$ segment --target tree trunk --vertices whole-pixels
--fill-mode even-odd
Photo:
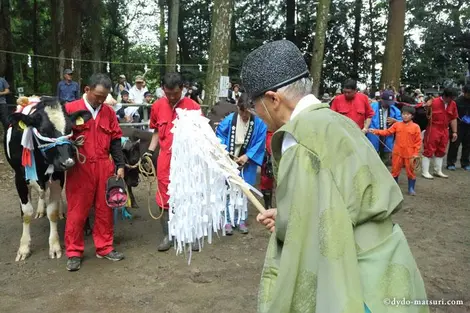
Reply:
[[[369,20],[370,26],[371,52],[371,93],[375,93],[377,89],[376,74],[376,68],[375,70],[376,62],[376,42],[374,24],[375,13],[375,8],[373,0],[369,0]]]
[[[359,78],[359,73],[360,50],[360,38],[361,16],[361,12],[363,1],[361,0],[355,0],[354,16],[355,18],[354,39],[352,47],[353,48],[352,69],[351,78],[357,81]]]
[[[386,43],[384,55],[382,75],[380,83],[380,88],[385,88],[392,85],[397,91],[400,83],[400,77],[402,65],[402,56],[404,44],[405,13],[406,7],[406,0],[389,0],[389,11]]]
[[[74,75],[74,80],[78,82],[81,86],[81,69],[79,60],[81,57],[81,43],[82,29],[81,25],[82,9],[80,1],[72,0],[59,1],[59,10],[62,18],[60,24],[59,35],[59,57],[61,58],[59,64],[59,71],[62,77],[64,69],[73,67]]]
[[[58,0],[50,0],[51,27],[50,40],[51,40],[52,54],[55,57],[57,57],[59,48],[58,45],[59,40],[59,36],[60,20],[62,19],[59,15],[58,4]],[[52,59],[51,62],[52,66],[50,68],[50,80],[52,91],[51,89],[51,94],[56,95],[56,87],[58,79],[62,75],[58,73],[59,67],[59,63],[56,59]]]
[[[171,4],[169,13],[170,13],[168,44],[167,61],[166,72],[176,72],[177,51],[178,31],[179,9],[179,0],[171,0],[170,3]]]
[[[12,40],[11,36],[10,15],[10,0],[0,0],[0,49],[7,51],[12,51]],[[10,90],[13,91],[14,77],[13,64],[12,55],[7,53],[0,53],[0,77],[4,77],[8,82],[10,86]]]
[[[103,44],[102,39],[102,31],[101,33],[102,25],[101,13],[102,11],[102,0],[92,0],[90,1],[92,9],[90,12],[90,28],[92,47],[92,59],[95,61],[101,61],[102,55],[102,48]],[[97,62],[92,64],[93,73],[99,73],[102,71],[103,65],[102,63]]]
[[[32,25],[33,41],[33,54],[36,55],[38,54],[38,36],[39,38],[38,29],[38,5],[37,0],[33,0],[33,9],[32,13],[33,17]],[[36,57],[32,57],[33,73],[33,94],[36,94],[38,91],[38,58]]]
[[[319,98],[319,94],[324,55],[325,43],[325,38],[328,25],[329,16],[329,12],[331,0],[319,0],[317,8],[317,15],[316,24],[315,37],[312,60],[311,61],[311,69],[310,69],[313,82],[313,94]]]
[[[295,24],[296,4],[296,0],[286,0],[286,39],[296,43],[295,28]]]
[[[230,55],[231,31],[231,21],[233,13],[233,0],[214,0],[214,4],[212,14],[212,26],[208,66],[205,88],[206,92],[205,95],[204,104],[208,105],[210,109],[217,102],[220,77],[228,75],[228,71]]]
[[[160,66],[160,80],[162,79],[165,73],[165,68],[163,64],[165,64],[165,50],[166,42],[165,21],[165,0],[159,0],[158,4],[159,6],[160,17],[159,24],[159,56],[160,62],[162,65]]]

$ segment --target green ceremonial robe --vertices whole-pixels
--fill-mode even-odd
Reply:
[[[388,305],[387,301],[426,300],[426,294],[423,281],[404,235],[399,225],[392,223],[390,215],[399,210],[403,199],[401,191],[369,141],[353,121],[334,112],[326,104],[316,104],[308,107],[277,131],[272,138],[273,160],[277,182],[277,208],[276,229],[270,238],[259,290],[258,313],[365,313],[364,303],[374,313],[398,312],[403,313],[429,313],[428,307],[419,305],[398,306]],[[280,156],[284,133],[289,133],[298,141]]]

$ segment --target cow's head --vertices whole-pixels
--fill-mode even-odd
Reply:
[[[31,128],[35,142],[35,146],[39,149],[44,156],[46,163],[54,166],[54,170],[59,171],[64,171],[75,165],[75,154],[73,144],[71,140],[72,128],[77,122],[83,123],[91,118],[91,113],[88,111],[78,111],[70,115],[66,114],[65,110],[56,98],[47,97],[43,97],[39,103],[35,106],[35,111],[28,115],[20,113],[13,113],[10,117],[10,123],[14,126],[24,128],[25,126]]]
[[[126,164],[131,166],[131,168],[128,168],[126,172],[126,181],[130,187],[137,187],[139,180],[139,168],[132,168],[132,166],[136,166],[140,159],[141,154],[140,151],[140,139],[136,141],[132,141],[127,138],[123,139],[122,149],[123,151],[124,157]]]

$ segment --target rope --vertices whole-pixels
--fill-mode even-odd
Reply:
[[[152,158],[148,155],[144,155],[137,163],[133,165],[125,164],[126,167],[130,169],[134,169],[138,168],[140,176],[142,181],[147,183],[147,188],[148,194],[147,203],[149,215],[155,220],[159,219],[163,216],[164,208],[161,209],[160,215],[158,217],[154,216],[151,209],[151,205],[150,201],[152,193],[152,186],[155,181],[157,181],[157,177],[155,167]],[[158,182],[157,185],[157,193],[160,197],[161,203],[163,203],[163,199],[159,190],[158,189]],[[155,177],[155,179],[152,178]]]
[[[421,155],[420,155],[416,157],[405,157],[396,152],[395,152],[382,141],[379,136],[372,133],[370,133],[376,136],[381,144],[383,144],[384,147],[393,152],[391,153],[394,154],[395,154],[404,159],[408,159],[410,160],[410,164],[414,172],[416,173],[416,172],[421,170],[421,159],[422,159]]]
[[[81,135],[76,138],[76,139],[71,141],[76,154],[77,159],[80,164],[84,164],[86,161],[86,156],[80,153],[78,148],[84,145],[85,141],[85,139],[84,135]]]

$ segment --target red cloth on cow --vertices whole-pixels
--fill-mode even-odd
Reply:
[[[260,189],[263,191],[265,190],[270,191],[273,189],[274,185],[274,179],[266,175],[266,162],[264,162],[261,169]],[[272,153],[271,152],[271,141],[273,134],[273,132],[269,131],[267,132],[266,141],[266,148],[268,156],[269,157],[271,157]]]
[[[358,125],[360,129],[363,129],[364,127],[365,120],[373,117],[375,113],[370,104],[369,99],[365,94],[360,93],[356,93],[353,99],[349,101],[345,98],[344,94],[339,95],[334,98],[331,108],[332,110],[348,117],[352,120]]]
[[[168,201],[169,199],[168,191],[171,156],[171,148],[173,140],[173,135],[171,132],[173,125],[173,120],[177,118],[176,108],[191,110],[199,110],[200,106],[195,102],[189,98],[186,97],[180,100],[176,106],[172,107],[166,97],[164,97],[154,102],[152,106],[149,127],[156,130],[159,136],[159,153],[157,161],[157,169],[158,191],[156,195],[156,200],[157,204],[160,208],[169,209]]]
[[[106,185],[108,178],[114,174],[115,166],[110,156],[110,145],[112,140],[121,138],[122,134],[113,109],[107,105],[103,104],[95,120],[92,118],[83,124],[73,127],[73,140],[81,135],[85,136],[84,146],[79,147],[79,152],[85,156],[86,160],[84,164],[77,163],[73,168],[67,171],[66,192],[68,207],[65,234],[66,257],[81,257],[84,250],[84,226],[91,207],[95,207],[95,217],[93,229],[93,238],[97,254],[105,255],[113,250],[113,214],[112,209],[106,205]],[[87,110],[84,100],[82,99],[66,104],[66,110],[68,114],[82,110]]]
[[[430,158],[434,156],[440,158],[445,156],[447,147],[449,140],[449,133],[448,129],[451,121],[458,118],[458,113],[456,103],[452,100],[445,108],[445,104],[441,97],[433,99],[431,107],[432,111],[431,118],[426,129],[424,140],[424,150],[423,155],[428,158]]]

